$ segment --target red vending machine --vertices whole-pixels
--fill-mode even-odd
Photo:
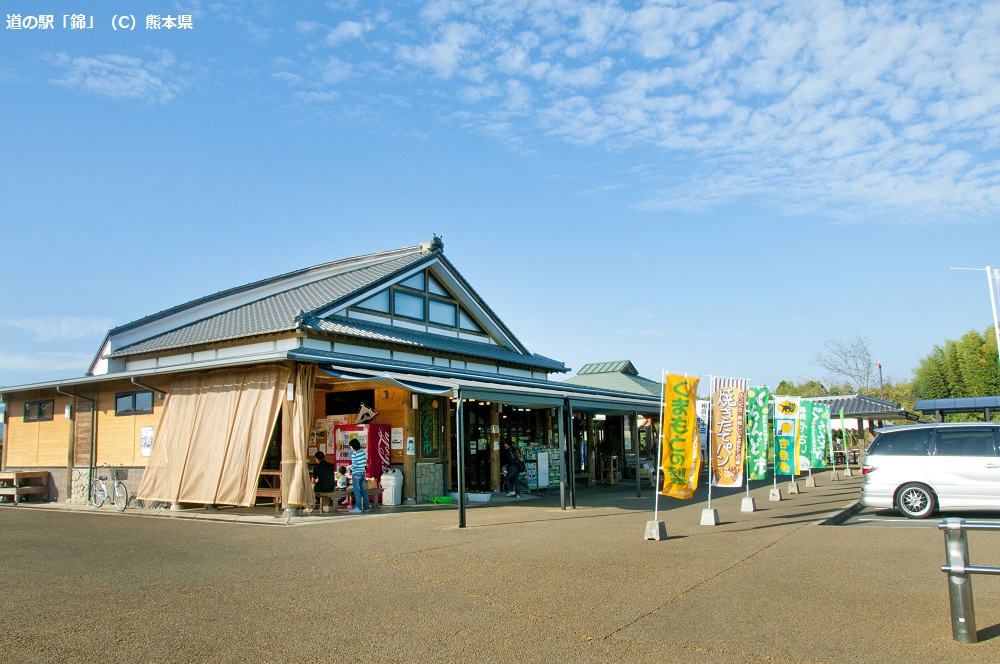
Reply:
[[[367,453],[366,477],[373,478],[380,483],[382,474],[390,468],[390,450],[391,426],[384,424],[371,424],[333,425],[333,435],[336,446],[335,459],[334,463],[337,467],[344,466],[350,467],[350,456],[352,451],[349,445],[350,438],[357,438],[362,447]]]

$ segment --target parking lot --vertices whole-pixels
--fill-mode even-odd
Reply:
[[[759,510],[740,513],[741,491],[712,496],[721,524],[701,527],[704,491],[693,502],[662,499],[660,515],[670,535],[666,541],[645,541],[645,523],[652,518],[652,495],[635,498],[633,486],[581,490],[577,510],[560,511],[556,495],[468,510],[468,528],[459,529],[454,508],[321,519],[309,527],[282,526],[83,509],[64,511],[59,506],[0,507],[5,559],[0,589],[7,608],[0,614],[0,661],[96,661],[113,653],[115,661],[327,661],[347,656],[360,661],[501,661],[834,662],[995,662],[1000,656],[1000,586],[994,578],[975,579],[981,643],[965,646],[952,641],[940,533],[930,528],[829,527],[818,525],[856,499],[859,477],[832,484],[820,474],[817,486],[777,503],[767,501],[768,483],[752,488]],[[987,540],[977,532],[973,552]]]

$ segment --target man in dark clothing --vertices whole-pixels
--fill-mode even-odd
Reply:
[[[325,460],[325,454],[321,451],[317,451],[315,455],[318,462],[312,469],[312,474],[316,481],[314,488],[314,492],[331,492],[335,490],[336,486],[336,480],[335,476],[336,470],[335,466]]]

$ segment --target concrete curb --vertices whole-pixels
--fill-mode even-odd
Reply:
[[[862,510],[862,506],[859,500],[855,500],[836,511],[816,521],[814,525],[838,525],[844,522],[851,516]]]

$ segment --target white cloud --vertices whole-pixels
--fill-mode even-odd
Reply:
[[[1000,4],[987,2],[900,3],[889,0],[856,3],[845,0],[771,0],[753,4],[721,1],[629,3],[611,0],[429,0],[414,14],[384,10],[377,15],[359,8],[322,37],[313,25],[296,28],[318,41],[357,42],[319,69],[318,83],[341,84],[349,78],[370,86],[373,78],[353,73],[377,71],[386,82],[403,75],[418,80],[420,92],[448,117],[513,146],[538,145],[540,141],[561,141],[597,149],[640,153],[644,165],[654,153],[663,160],[659,178],[659,190],[637,194],[639,208],[688,209],[751,199],[803,214],[850,218],[871,210],[886,219],[995,217],[1000,200],[1000,166],[994,156],[1000,139]],[[449,98],[462,108],[458,114],[440,102]]]
[[[52,60],[53,64],[63,70],[63,74],[51,82],[65,87],[115,99],[132,99],[153,103],[166,104],[176,97],[186,83],[186,79],[176,74],[176,59],[170,51],[156,51],[157,58],[146,60],[137,57],[115,54],[87,57],[71,57],[65,54],[58,54]]]
[[[113,320],[103,318],[81,317],[25,317],[0,319],[0,326],[17,329],[30,333],[35,340],[44,341],[85,338],[90,337],[103,337],[113,325]]]
[[[362,23],[355,21],[343,21],[328,32],[324,40],[324,44],[328,46],[333,46],[349,40],[359,39],[364,35],[366,28]]]
[[[450,79],[471,57],[467,48],[480,39],[480,30],[476,25],[452,22],[441,26],[437,40],[425,46],[400,46],[398,52],[400,59],[416,66],[433,70],[439,78]]]

